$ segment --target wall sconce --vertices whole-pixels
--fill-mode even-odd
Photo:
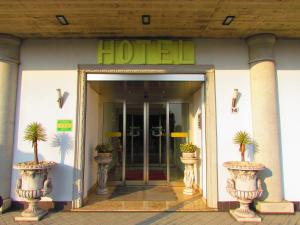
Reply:
[[[237,103],[239,95],[238,89],[234,89],[232,100],[232,106],[231,111],[232,109],[232,113],[237,112],[238,112],[238,109],[236,105],[237,105]]]
[[[57,97],[58,97],[57,101],[59,105],[59,108],[62,108],[63,106],[63,96],[61,92],[61,89],[56,89],[57,91]]]

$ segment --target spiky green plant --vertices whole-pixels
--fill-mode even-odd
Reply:
[[[99,153],[111,153],[113,149],[111,144],[109,143],[101,143],[103,144],[98,144],[95,149],[96,152]]]
[[[44,128],[40,123],[36,122],[32,122],[26,127],[25,131],[24,140],[31,142],[34,150],[34,163],[37,164],[39,163],[38,156],[38,141],[46,141],[46,133]]]
[[[250,136],[246,131],[238,131],[235,135],[233,139],[233,141],[234,143],[239,145],[239,150],[241,154],[241,161],[245,161],[245,156],[244,158],[245,150],[245,146],[246,144],[250,144],[254,142],[253,141]]]
[[[198,149],[199,148],[195,145],[191,143],[182,143],[184,144],[180,144],[180,148],[181,152],[186,153],[193,153],[197,151]]]

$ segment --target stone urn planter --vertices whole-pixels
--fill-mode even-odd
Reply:
[[[195,179],[194,168],[194,164],[196,164],[198,160],[196,157],[181,157],[181,161],[185,166],[184,173],[184,177],[183,182],[184,180],[185,187],[183,191],[184,194],[189,195],[193,195],[194,191],[193,188],[193,184]]]
[[[196,157],[196,152],[198,149],[198,147],[197,146],[192,144],[193,143],[183,143],[185,144],[180,144],[180,149],[182,153],[182,157],[180,157],[181,161],[184,165],[185,166],[184,173],[184,179],[183,179],[185,186],[183,193],[187,195],[193,195],[194,191],[193,190],[193,185],[195,178],[194,170],[194,166],[198,161],[198,159]]]
[[[47,172],[57,164],[54,162],[44,162],[46,161],[37,163],[30,162],[18,163],[13,167],[21,171],[21,177],[17,181],[16,190],[16,194],[20,197],[25,199],[28,203],[28,208],[21,213],[21,217],[15,217],[15,221],[37,221],[47,214],[47,211],[43,210],[39,208],[38,203],[41,198],[49,194],[52,190],[52,184]]]
[[[265,169],[265,166],[261,163],[251,162],[230,161],[223,164],[228,170],[230,174],[230,178],[227,181],[227,186],[226,188],[228,193],[233,197],[240,203],[240,207],[234,210],[230,210],[230,214],[239,222],[261,222],[261,218],[255,214],[252,210],[249,209],[249,204],[255,199],[261,196],[263,192],[261,180],[257,178],[257,173],[260,171]]]
[[[108,167],[112,160],[112,153],[98,153],[98,154],[95,158],[96,161],[98,165],[97,182],[97,194],[99,195],[103,195],[108,193],[107,187],[106,187],[108,175]]]
[[[17,169],[21,171],[21,178],[17,179],[16,190],[16,194],[20,197],[25,199],[28,203],[28,208],[21,213],[21,217],[15,217],[15,221],[37,221],[41,219],[41,218],[48,213],[37,206],[40,199],[48,194],[52,191],[52,186],[51,181],[48,177],[48,171],[56,165],[56,162],[44,161],[39,162],[38,157],[38,141],[47,141],[46,134],[44,127],[39,122],[33,122],[28,124],[25,130],[24,140],[29,141],[33,148],[34,161],[23,162],[14,165],[14,169]]]

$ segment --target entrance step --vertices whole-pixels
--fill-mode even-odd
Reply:
[[[88,197],[86,205],[81,208],[71,210],[74,211],[83,211],[87,212],[100,211],[106,212],[111,211],[181,211],[187,212],[192,211],[215,211],[215,209],[208,208],[202,198],[201,194],[198,192],[191,196],[187,196],[183,194],[183,187],[155,186],[118,186],[116,187],[109,187],[109,193],[106,195],[96,195],[95,193],[91,193]]]

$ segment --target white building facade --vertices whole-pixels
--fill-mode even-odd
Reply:
[[[102,74],[111,75],[120,73],[129,75],[140,74],[154,74],[164,70],[159,76],[170,74],[184,76],[184,74],[203,75],[199,91],[192,94],[193,110],[190,108],[189,132],[190,140],[201,148],[200,158],[202,163],[195,168],[197,176],[196,184],[203,194],[203,198],[209,207],[224,211],[229,209],[231,203],[235,201],[226,191],[227,170],[223,166],[224,161],[240,160],[238,146],[234,145],[232,139],[235,133],[240,130],[247,130],[258,144],[260,149],[253,156],[250,150],[246,153],[246,159],[264,163],[268,169],[262,174],[266,194],[261,201],[275,204],[274,212],[285,211],[283,203],[294,204],[297,211],[300,200],[300,183],[294,174],[297,170],[299,156],[297,134],[297,129],[300,124],[300,107],[296,100],[300,97],[300,54],[300,40],[277,39],[273,34],[259,34],[246,39],[189,39],[194,45],[195,63],[188,65],[177,64],[167,65],[104,65],[98,63],[98,49],[99,39],[27,39],[22,41],[5,35],[0,38],[0,72],[0,91],[1,99],[0,106],[1,174],[0,194],[9,205],[10,199],[16,206],[22,201],[15,193],[16,182],[19,175],[17,170],[11,168],[13,164],[33,159],[31,145],[23,140],[23,133],[26,126],[33,121],[40,122],[46,128],[48,140],[39,144],[39,156],[41,160],[55,161],[59,164],[51,173],[53,180],[53,191],[50,196],[41,200],[45,202],[54,202],[58,205],[65,205],[67,209],[82,207],[90,189],[96,183],[96,170],[93,161],[93,149],[102,139],[103,108],[99,107],[102,99],[86,78],[88,74]],[[72,129],[65,133],[67,143],[57,144],[56,140],[62,133],[57,130],[57,120],[72,120]],[[240,94],[237,104],[238,112],[231,112],[233,90],[237,89]],[[62,108],[58,108],[56,88],[67,94]],[[86,116],[83,124],[81,112]],[[198,127],[198,119],[203,123]]]

